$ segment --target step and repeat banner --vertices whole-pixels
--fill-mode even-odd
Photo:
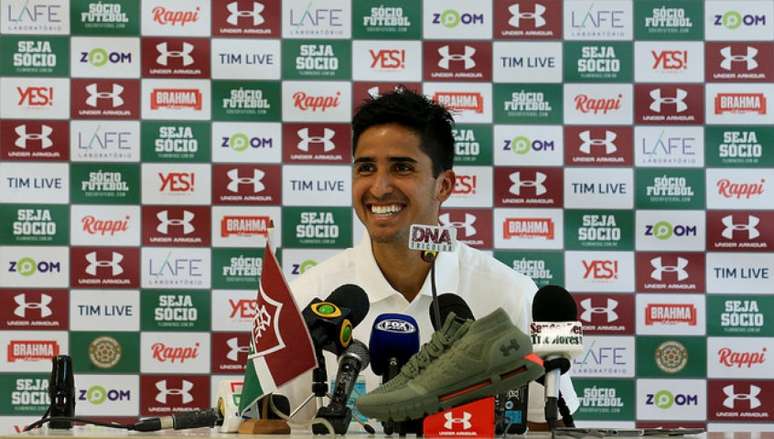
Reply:
[[[592,424],[617,426],[696,425],[715,430],[774,430],[774,25],[774,1],[560,0],[1,0],[0,11],[0,429],[11,430],[42,415],[48,405],[47,380],[52,354],[72,354],[77,384],[77,413],[86,416],[137,417],[211,406],[218,380],[242,375],[263,249],[273,220],[272,238],[288,280],[361,239],[364,230],[351,210],[351,117],[359,102],[404,84],[444,104],[456,114],[456,186],[439,220],[458,228],[460,239],[544,284],[565,285],[576,297],[588,337],[586,352],[574,361],[573,372],[581,406],[576,419]]]

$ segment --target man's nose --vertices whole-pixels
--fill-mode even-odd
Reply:
[[[374,179],[371,186],[370,191],[373,196],[377,198],[382,198],[382,197],[391,193],[393,189],[393,185],[392,178],[388,172],[379,171],[374,174]]]

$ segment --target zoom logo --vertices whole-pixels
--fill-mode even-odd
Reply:
[[[646,405],[652,405],[658,407],[659,409],[666,410],[670,409],[674,406],[698,406],[698,395],[694,394],[681,394],[683,393],[674,394],[667,390],[661,390],[653,394],[650,393],[646,395]]]
[[[674,225],[667,221],[660,221],[651,225],[646,225],[645,236],[652,236],[660,240],[667,240],[674,236],[682,237],[691,236],[697,236],[697,227],[688,225]]]

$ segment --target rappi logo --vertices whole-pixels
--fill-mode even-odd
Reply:
[[[656,253],[638,252],[636,256],[636,274],[638,291],[661,292],[700,292],[705,290],[705,275],[704,271],[705,257],[703,253]]]
[[[646,124],[659,124],[663,123],[684,124],[704,124],[704,93],[703,86],[698,84],[663,85],[635,84],[635,122]]]
[[[196,181],[196,173],[192,171],[193,172],[160,172],[156,174],[160,182],[159,192],[163,193],[178,194],[192,193],[195,189]]]
[[[492,67],[491,62],[485,62],[492,59],[492,46],[485,43],[469,41],[461,42],[452,42],[424,41],[423,46],[423,51],[425,58],[424,81],[440,80],[477,81],[490,81],[492,76]]]
[[[305,112],[307,111],[323,113],[327,111],[340,108],[341,102],[341,92],[336,92],[335,95],[312,95],[302,91],[298,91],[292,94],[292,102],[294,107]]]
[[[762,178],[756,182],[738,182],[728,178],[723,178],[717,181],[716,186],[717,193],[724,198],[729,199],[748,199],[755,199],[765,194],[767,188],[766,183],[766,179]]]
[[[18,121],[4,120],[0,128],[0,157],[5,160],[22,160],[57,161],[69,159],[69,124],[65,121]]]
[[[774,75],[774,62],[770,56],[763,56],[772,50],[772,43],[754,42],[735,43],[719,42],[705,42],[707,62],[706,81],[740,81],[759,82],[770,81]]]
[[[565,126],[564,130],[565,136],[565,164],[579,166],[617,165],[630,166],[633,161],[633,129],[629,127],[607,127],[603,128],[591,126]]]
[[[621,109],[623,95],[619,94],[615,97],[611,98],[598,98],[582,93],[574,97],[575,110],[584,114],[605,115],[611,112],[616,112]]]
[[[652,60],[651,70],[667,72],[673,72],[685,70],[688,68],[688,50],[651,50],[650,52]]]
[[[284,123],[282,132],[283,146],[283,161],[303,163],[350,163],[351,130],[347,124],[320,124]]]
[[[267,204],[281,204],[281,171],[280,165],[215,165],[213,169],[213,203],[220,204],[241,204],[245,203],[254,205]]]
[[[443,210],[439,217],[439,223],[443,226],[455,227],[457,230],[457,240],[473,247],[480,248],[491,248],[493,237],[493,214],[491,209],[467,209],[465,210],[454,209],[450,210]]]
[[[271,37],[279,34],[279,27],[281,15],[280,4],[276,2],[249,0],[233,0],[218,2],[212,6],[213,28],[213,36],[250,37]]]
[[[16,86],[17,98],[17,106],[31,108],[40,108],[49,107],[54,105],[54,86],[28,86],[26,87]]]
[[[533,207],[540,207],[561,206],[563,201],[563,171],[558,168],[517,168],[497,167],[495,171],[494,179],[495,193],[495,206],[500,207],[526,206]]]
[[[139,95],[140,81],[127,79],[71,79],[71,100],[72,104],[71,113],[71,118],[82,119],[96,118],[105,119],[139,119]]]
[[[140,254],[139,247],[113,248],[77,247],[72,247],[70,256],[71,264],[71,283],[73,287],[84,288],[137,288],[139,284],[139,266]]]
[[[495,38],[512,39],[556,39],[561,38],[562,26],[562,0],[496,0],[494,4],[495,11],[494,16]]]
[[[719,364],[728,368],[738,369],[749,368],[747,369],[766,364],[766,358],[767,348],[763,347],[760,351],[756,352],[742,351],[736,351],[729,347],[723,347],[717,351],[717,360]]]
[[[200,354],[199,350],[200,346],[199,341],[190,346],[172,346],[162,342],[155,342],[151,347],[151,354],[153,359],[161,363],[178,364],[182,364],[190,360],[194,360],[198,358]]]
[[[184,207],[172,206],[143,206],[142,215],[143,245],[198,246],[208,246],[210,242],[210,228],[211,216],[209,208],[201,206],[188,206]]]
[[[144,374],[140,378],[140,388],[145,390],[140,395],[140,416],[155,416],[170,414],[174,411],[189,411],[199,409],[206,409],[209,405],[210,377],[203,375],[196,375],[176,376],[172,375],[158,376]]]
[[[577,294],[573,295],[578,305],[578,320],[582,322],[584,334],[597,335],[618,335],[634,333],[634,298],[630,295],[623,294],[602,296],[598,293],[588,294]]]
[[[210,40],[203,38],[161,38],[149,37],[142,39],[142,45],[141,49],[143,54],[142,77],[194,78],[210,78]]]
[[[160,25],[175,27],[178,26],[182,28],[187,25],[199,22],[200,18],[200,7],[197,7],[191,10],[175,10],[169,9],[163,6],[155,6],[151,11],[153,23],[154,22]]]
[[[582,260],[583,278],[585,280],[598,281],[609,281],[618,279],[619,273],[619,261],[615,260],[601,259],[586,260]]]

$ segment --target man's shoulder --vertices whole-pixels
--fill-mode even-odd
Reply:
[[[340,279],[344,277],[351,277],[354,272],[354,264],[355,258],[353,257],[354,249],[349,248],[305,270],[304,273],[289,283],[291,291],[297,299],[303,299],[309,302],[312,298],[317,297],[321,294],[326,295],[332,291],[325,291],[328,287],[328,283],[335,283],[336,279]]]

